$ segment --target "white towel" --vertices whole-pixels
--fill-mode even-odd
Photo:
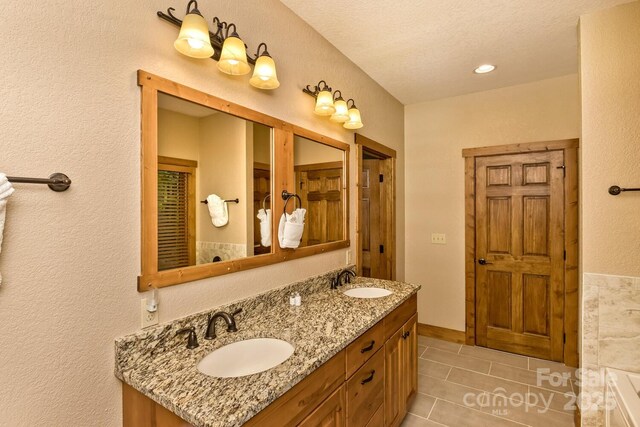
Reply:
[[[294,249],[298,247],[301,241],[304,228],[304,218],[307,210],[299,208],[294,210],[292,214],[283,213],[280,219],[278,234],[279,243],[281,248],[292,248]]]
[[[5,174],[0,173],[0,253],[2,244],[6,213],[7,198],[13,194],[14,190],[11,183],[8,180]],[[0,286],[2,283],[2,276],[0,272]]]
[[[272,243],[271,232],[271,209],[259,209],[257,217],[260,221],[260,225],[261,245],[265,247],[270,247]]]
[[[221,227],[225,226],[228,222],[228,210],[227,205],[222,198],[215,194],[210,194],[207,198],[209,214],[210,214],[212,222],[215,227]]]

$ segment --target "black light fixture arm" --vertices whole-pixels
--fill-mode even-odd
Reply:
[[[334,98],[334,101],[340,100],[344,100],[343,98],[340,90],[336,90],[333,94]]]
[[[307,85],[303,90],[303,92],[311,96],[316,97],[317,97],[318,93],[322,91],[326,91],[333,92],[331,87],[329,87],[325,81],[321,80],[318,84],[312,87],[311,85]]]
[[[255,59],[259,58],[261,56],[266,56],[271,57],[267,49],[267,44],[263,42],[259,44],[255,55]],[[261,47],[264,47],[264,49],[261,54],[260,51]]]
[[[211,43],[214,49],[214,53],[211,58],[216,61],[220,60],[220,55],[225,38],[229,36],[231,26],[233,26],[232,36],[238,37],[235,24],[228,24],[224,21],[221,21],[218,17],[214,17],[213,23],[216,28],[216,33],[209,32]],[[156,12],[158,17],[180,28],[183,21],[174,15],[175,8],[171,7],[168,8],[166,13],[160,11]],[[200,13],[197,8],[197,4],[196,0],[191,0],[187,7],[187,13]],[[254,65],[256,60],[248,55],[247,56],[248,62]],[[189,12],[189,9],[192,3],[195,3],[195,8]]]

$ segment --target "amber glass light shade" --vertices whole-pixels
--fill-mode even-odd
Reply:
[[[353,130],[358,129],[363,127],[363,124],[361,120],[361,115],[358,109],[354,106],[348,110],[349,119],[343,124],[344,128]]]
[[[280,84],[277,78],[275,63],[273,59],[267,54],[260,55],[256,61],[253,75],[249,82],[253,86],[260,89],[272,90],[278,88]]]
[[[223,44],[221,55],[218,64],[218,69],[223,72],[230,75],[247,75],[251,70],[247,60],[246,49],[243,41],[235,34],[232,35],[226,38]]]
[[[335,111],[333,100],[333,94],[328,90],[321,90],[317,96],[315,108],[314,112],[318,115],[323,116],[328,116],[332,115]]]
[[[339,98],[334,102],[335,112],[330,118],[331,121],[338,123],[342,123],[346,122],[349,118],[348,109],[347,103],[341,98]]]
[[[174,46],[180,53],[193,58],[209,58],[213,55],[214,51],[210,41],[208,26],[206,21],[200,13],[196,9],[186,15],[182,23],[178,38],[174,41]]]

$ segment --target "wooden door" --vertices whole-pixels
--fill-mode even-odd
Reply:
[[[360,205],[361,230],[360,228],[362,242],[361,246],[362,256],[362,275],[366,277],[372,277],[377,278],[380,273],[380,252],[379,248],[381,244],[380,233],[380,198],[379,167],[380,160],[376,159],[365,159],[362,163],[362,175],[361,179],[362,187]]]
[[[392,280],[393,271],[392,261],[393,253],[393,203],[392,188],[393,172],[392,174],[393,159],[362,159],[361,187],[359,205],[359,219],[360,228],[359,232],[361,257],[361,276]]]
[[[307,246],[337,241],[344,239],[343,233],[344,229],[343,220],[343,169],[342,162],[329,162],[296,167],[296,193],[301,197],[302,207],[307,209],[301,246]]]
[[[417,336],[417,313],[403,326],[403,365],[404,391],[403,395],[408,407],[410,402],[417,393],[417,381],[418,369],[417,365],[418,361]]]
[[[534,153],[476,157],[476,344],[501,350],[557,361],[563,361],[564,268],[564,175],[562,150]]]
[[[345,386],[343,385],[338,389],[297,426],[302,427],[344,427],[346,424],[345,397]]]
[[[265,203],[265,197],[270,194],[270,164],[254,163],[253,176],[253,217],[254,225],[253,229],[254,237],[254,255],[269,253],[271,252],[271,247],[265,247],[261,245],[260,225],[260,221],[257,217],[258,211],[265,205],[267,209],[270,209],[271,200],[267,199]],[[276,219],[279,220],[279,215]]]
[[[406,398],[404,398],[404,389],[403,374],[402,370],[404,361],[402,349],[403,335],[403,329],[401,326],[388,340],[385,345],[385,426],[399,426],[404,417],[406,408]]]

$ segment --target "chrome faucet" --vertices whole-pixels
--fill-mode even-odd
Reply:
[[[231,314],[224,312],[218,312],[212,315],[209,315],[207,328],[205,338],[209,340],[214,339],[217,337],[215,329],[215,325],[217,318],[223,318],[227,326],[227,332],[236,332],[237,330],[236,324],[234,316],[242,312],[242,307]]]
[[[331,289],[336,289],[344,283],[342,283],[342,279],[346,274],[346,280],[345,278],[346,283],[351,283],[351,277],[355,278],[357,276],[356,275],[353,271],[346,269],[342,271],[335,277],[336,278],[331,279]]]

